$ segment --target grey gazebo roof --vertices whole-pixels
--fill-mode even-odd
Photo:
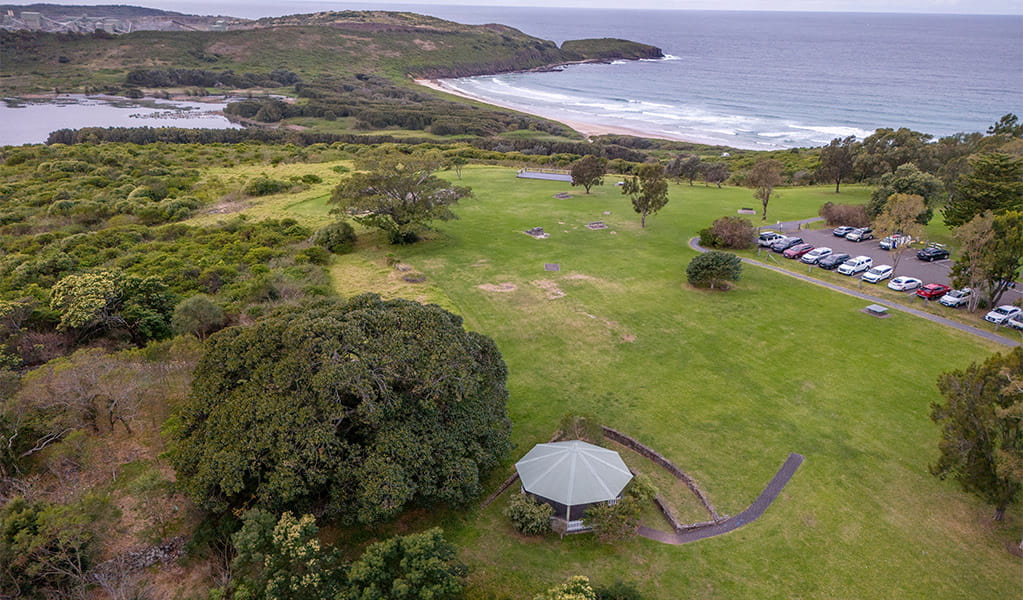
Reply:
[[[633,476],[617,452],[577,440],[563,442],[538,444],[520,460],[515,465],[525,491],[555,502],[569,506],[573,506],[616,499]]]

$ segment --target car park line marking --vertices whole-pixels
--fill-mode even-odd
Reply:
[[[951,327],[1006,346],[1012,347],[1021,346],[1021,341],[1013,340],[991,332],[909,307],[837,285],[750,258],[740,257],[742,262],[764,268],[773,271],[813,284],[846,294],[860,299],[875,303],[940,324]],[[690,238],[689,245],[693,250],[703,253],[709,251],[699,245],[697,237]]]

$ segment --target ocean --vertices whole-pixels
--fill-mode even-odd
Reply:
[[[162,9],[252,17],[347,9],[410,10],[464,23],[502,23],[555,42],[588,37],[617,37],[657,45],[668,55],[662,60],[573,65],[556,72],[503,74],[445,81],[452,90],[535,114],[596,127],[621,128],[653,136],[756,149],[769,149],[821,145],[836,137],[869,135],[879,127],[906,127],[937,136],[984,130],[1008,111],[1023,116],[1023,16],[985,16],[898,14],[623,10],[348,3],[306,1],[243,4],[174,0],[156,3]]]
[[[547,117],[610,127],[622,127],[657,136],[756,149],[769,149],[821,145],[836,137],[868,135],[878,128],[908,128],[938,136],[985,130],[1006,112],[1023,113],[1023,17],[996,16],[579,10],[559,9],[496,9],[472,15],[474,22],[499,21],[555,42],[580,37],[619,37],[657,45],[668,55],[665,60],[570,66],[559,72],[521,73],[459,79],[446,82],[453,90]]]

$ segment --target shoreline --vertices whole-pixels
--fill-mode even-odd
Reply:
[[[413,79],[414,83],[438,91],[489,105],[507,109],[562,123],[587,138],[604,135],[626,135],[636,137],[698,144],[733,149],[739,148],[708,139],[701,139],[695,136],[684,136],[634,127],[629,127],[588,122],[570,118],[568,119],[553,113],[545,114],[510,104],[493,100],[458,90],[447,84],[444,79],[429,78],[431,79]]]

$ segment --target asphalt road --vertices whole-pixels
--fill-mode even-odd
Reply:
[[[880,248],[878,238],[861,242],[854,242],[834,236],[831,228],[816,230],[796,229],[805,225],[806,221],[781,223],[781,227],[766,227],[765,229],[803,238],[805,242],[817,247],[829,247],[835,252],[847,253],[853,257],[862,255],[871,257],[874,265],[894,265],[892,253]],[[951,286],[950,271],[954,262],[949,259],[931,262],[921,261],[915,257],[920,245],[915,245],[903,252],[894,276],[909,276],[918,278],[925,283],[938,283]],[[1008,290],[1002,297],[1001,304],[1012,304],[1023,299],[1023,285],[1017,285],[1015,289]],[[761,253],[772,253],[778,261],[789,260],[765,248]],[[876,285],[886,286],[888,279]],[[864,290],[872,285],[863,284]]]

